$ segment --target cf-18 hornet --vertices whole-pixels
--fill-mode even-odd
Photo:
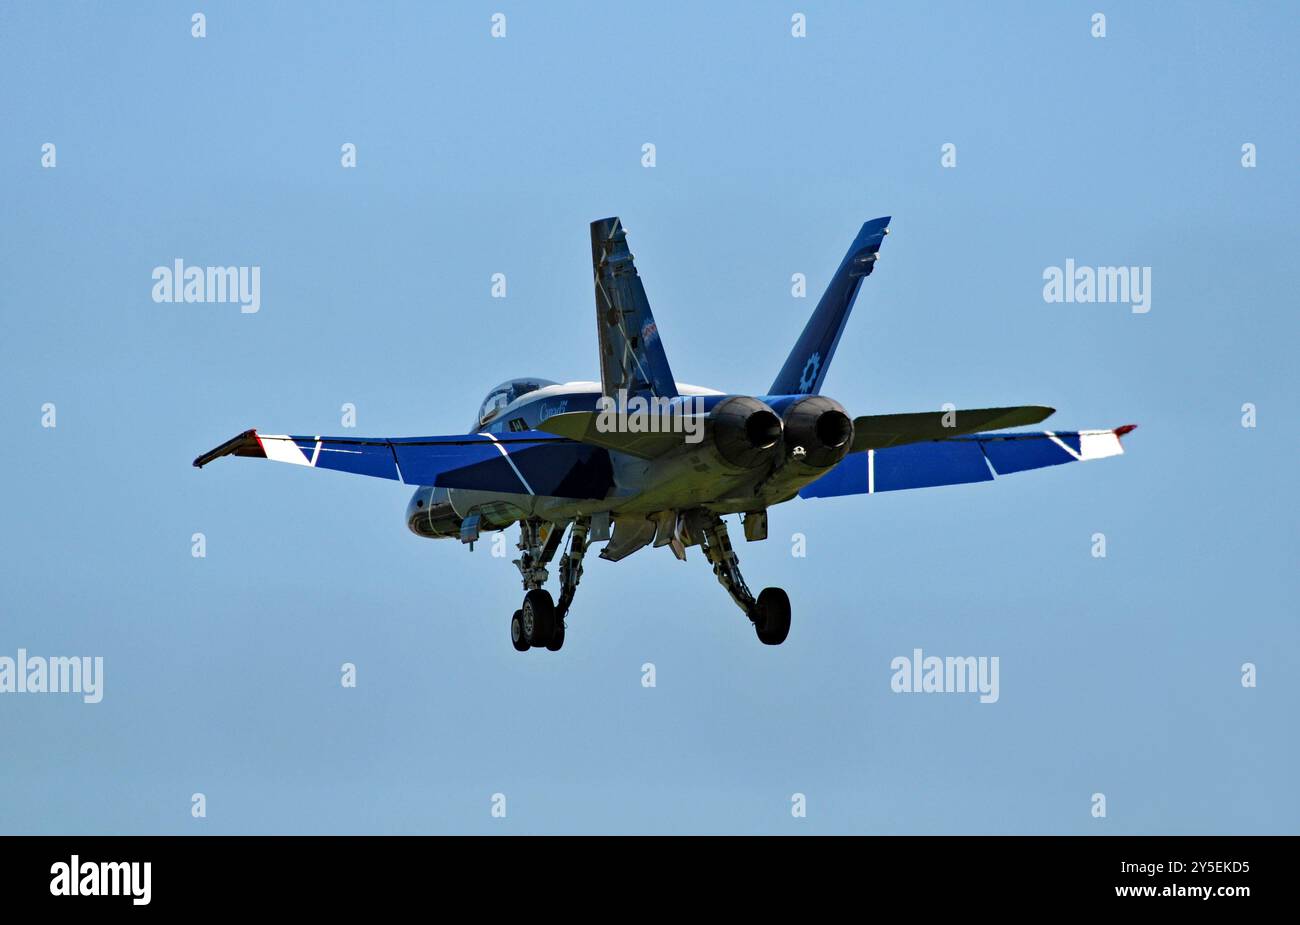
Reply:
[[[781,645],[790,630],[791,606],[786,591],[772,586],[754,596],[742,576],[724,516],[737,513],[747,542],[767,538],[769,508],[796,498],[823,498],[978,482],[1013,472],[1122,454],[1121,439],[1134,425],[1102,430],[1001,432],[1042,422],[1054,409],[1034,406],[856,416],[820,390],[862,282],[872,273],[891,218],[885,216],[862,225],[781,369],[763,395],[737,395],[676,381],[619,218],[596,220],[590,228],[601,381],[558,382],[533,377],[513,378],[491,389],[465,435],[372,438],[272,435],[248,430],[193,460],[197,468],[228,454],[401,481],[416,488],[405,511],[406,527],[420,537],[475,543],[482,534],[520,524],[517,560],[525,597],[509,621],[514,648],[560,650],[588,547],[604,542],[599,558],[615,563],[646,547],[667,547],[680,560],[696,545],[765,645]],[[560,547],[558,601],[545,588],[549,566]]]

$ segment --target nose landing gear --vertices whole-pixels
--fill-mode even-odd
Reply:
[[[512,643],[516,651],[526,651],[531,647],[524,634],[522,615],[522,609],[515,611],[511,621],[511,633]]]
[[[551,594],[542,587],[548,577],[546,567],[560,546],[565,531],[563,526],[547,525],[539,520],[521,521],[521,534],[518,546],[522,553],[520,559],[514,561],[522,576],[525,592],[524,604],[511,618],[511,637],[514,648],[519,651],[543,647],[550,651],[558,651],[563,645],[565,637],[565,617],[575,595],[582,573],[582,561],[586,551],[586,539],[590,526],[590,518],[578,518],[573,524],[570,534],[568,551],[562,556],[559,567],[561,588],[558,604],[553,601]]]

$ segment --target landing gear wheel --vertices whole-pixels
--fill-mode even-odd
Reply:
[[[786,593],[782,588],[771,587],[761,590],[755,605],[755,627],[759,640],[766,645],[779,645],[784,642],[790,629],[791,613],[790,602]]]
[[[516,610],[513,615],[511,621],[511,637],[513,646],[516,651],[527,651],[530,647],[524,636],[522,618],[522,610]]]
[[[557,622],[553,600],[549,592],[543,589],[536,589],[527,591],[521,611],[523,637],[530,646],[548,646],[552,640]]]
[[[552,636],[551,640],[546,644],[546,648],[550,651],[558,651],[562,648],[565,637],[565,627],[563,619],[557,619]]]

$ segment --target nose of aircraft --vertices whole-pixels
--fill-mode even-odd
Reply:
[[[420,513],[424,513],[431,501],[432,489],[430,488],[422,487],[417,489],[411,497],[406,508],[405,517],[408,525],[412,522],[413,518]]]

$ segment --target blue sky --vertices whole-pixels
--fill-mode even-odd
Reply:
[[[1296,384],[1296,16],[1283,4],[798,4],[709,9],[520,4],[193,5],[7,4],[0,11],[0,179],[4,196],[0,422],[14,443],[4,457],[0,654],[103,655],[104,701],[52,695],[0,695],[0,832],[490,832],[1244,833],[1297,831]],[[1051,404],[1058,430],[1139,423],[1122,459],[1025,473],[987,484],[789,504],[772,510],[770,540],[737,546],[750,586],[786,586],[795,617],[786,645],[762,647],[694,549],[685,565],[661,548],[616,564],[590,559],[562,653],[514,653],[506,625],[521,596],[516,570],[489,550],[416,539],[401,523],[409,489],[391,483],[234,458],[197,472],[189,460],[239,431],[338,433],[341,404],[357,405],[357,435],[460,433],[491,384],[518,374],[570,380],[597,376],[587,223],[615,213],[624,219],[673,369],[681,380],[746,394],[765,390],[862,220],[893,214],[892,232],[843,337],[824,390],[857,414],[1014,404]],[[912,652],[1000,657],[1001,699],[891,693],[890,660]],[[151,270],[179,257],[194,265],[260,265],[263,307],[153,303]],[[1065,262],[1152,267],[1152,308],[1043,302],[1042,271]],[[807,273],[811,298],[790,298],[792,273]],[[207,12],[207,38],[190,37],[193,8]],[[357,665],[358,687],[340,687],[341,663]],[[807,13],[807,38],[790,37],[794,11]],[[495,272],[507,274],[508,298],[490,298]],[[1095,9],[1107,14],[1106,38],[1089,35]],[[507,795],[507,818],[489,815],[492,793]],[[207,795],[207,818],[191,818],[192,793]],[[495,11],[507,14],[506,38],[488,34]],[[957,167],[940,167],[942,144],[957,145]],[[206,534],[207,558],[191,557],[192,533]],[[1241,686],[1242,663],[1257,665],[1258,687]],[[807,818],[792,818],[791,794],[806,794]],[[57,145],[57,167],[41,168],[43,143]],[[351,142],[359,166],[340,167],[340,145]],[[1256,144],[1258,167],[1242,168],[1242,144]],[[56,404],[57,428],[40,426],[44,403]],[[1258,427],[1240,426],[1245,402],[1257,406]],[[644,142],[656,144],[657,166],[640,166]],[[793,533],[806,534],[807,557],[791,556]],[[1107,558],[1091,556],[1095,532],[1107,535]]]

